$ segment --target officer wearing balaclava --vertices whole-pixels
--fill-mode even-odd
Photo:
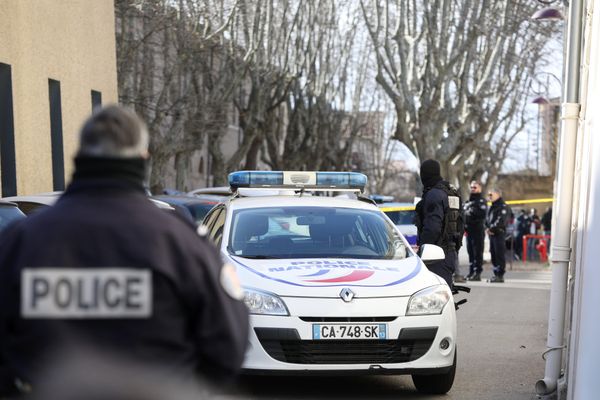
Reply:
[[[452,200],[457,189],[452,188],[441,176],[440,165],[437,161],[429,159],[423,162],[420,169],[420,177],[424,188],[422,198],[416,207],[416,223],[418,231],[418,245],[431,244],[441,247],[445,253],[445,260],[426,265],[430,270],[444,279],[452,288],[452,279],[457,263],[457,252],[460,247],[457,236],[449,229],[448,214],[450,209],[449,194]]]

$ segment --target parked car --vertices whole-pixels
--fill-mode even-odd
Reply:
[[[410,203],[383,203],[378,205],[382,210],[392,221],[398,228],[411,245],[412,246],[416,246],[417,242],[417,229],[414,222],[416,213],[414,204]]]
[[[17,204],[18,208],[26,215],[28,216],[35,212],[39,211],[44,208],[54,205],[54,204],[62,192],[58,191],[54,192],[42,193],[32,195],[22,196],[14,196],[2,198],[2,200],[11,202]]]
[[[14,196],[2,198],[1,200],[10,202],[16,204],[21,212],[28,216],[43,209],[54,205],[63,192],[58,191],[54,192],[42,193],[39,194],[23,196]],[[158,208],[174,211],[174,208],[167,203],[159,200],[150,198],[150,199]]]
[[[160,201],[168,204],[174,208],[191,221],[196,224],[200,224],[204,218],[204,217],[213,207],[221,202],[222,197],[218,196],[205,196],[199,197],[188,195],[160,195],[154,196],[151,199]]]
[[[231,188],[223,186],[225,187],[212,187],[196,189],[191,191],[187,193],[188,195],[199,196],[213,196],[228,197],[232,195]]]
[[[12,223],[18,220],[22,219],[26,217],[24,213],[19,210],[17,204],[11,202],[5,201],[0,200],[0,231],[4,230],[8,226]]]

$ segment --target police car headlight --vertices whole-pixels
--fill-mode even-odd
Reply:
[[[288,311],[283,301],[277,295],[252,289],[244,288],[244,302],[251,314],[272,315],[276,315],[285,316],[289,315]]]
[[[422,290],[412,295],[409,301],[406,314],[407,316],[422,315],[430,315],[441,314],[445,306],[452,296],[447,285],[437,285]]]

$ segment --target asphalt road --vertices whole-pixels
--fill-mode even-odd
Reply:
[[[468,301],[458,312],[458,369],[453,389],[445,396],[421,396],[415,389],[409,376],[334,377],[245,377],[229,393],[215,396],[222,399],[383,399],[477,399],[528,400],[535,399],[534,383],[543,376],[544,364],[541,356],[545,348],[550,287],[550,272],[507,272],[505,284],[473,283],[471,293],[467,295]]]

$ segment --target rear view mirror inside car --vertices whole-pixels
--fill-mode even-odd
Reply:
[[[296,219],[296,223],[299,225],[314,225],[325,224],[326,220],[325,216],[315,216],[309,215],[311,216],[301,216]]]

